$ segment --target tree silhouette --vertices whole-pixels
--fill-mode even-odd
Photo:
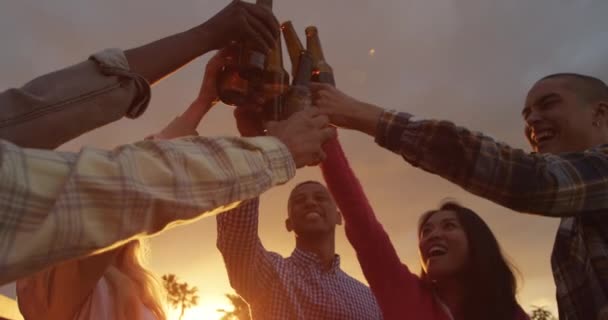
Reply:
[[[198,288],[195,286],[190,288],[187,282],[179,283],[177,277],[173,274],[162,275],[163,285],[167,292],[167,299],[169,304],[175,308],[180,308],[181,312],[179,318],[179,320],[183,318],[185,310],[197,305],[199,297],[197,293],[198,293]]]
[[[251,320],[249,309],[249,305],[239,296],[234,294],[226,294],[225,296],[229,299],[234,308],[231,312],[224,309],[219,309],[216,311],[224,313],[221,320]]]
[[[557,318],[549,311],[544,307],[534,306],[532,306],[533,308],[532,312],[530,316],[532,320],[557,320]]]

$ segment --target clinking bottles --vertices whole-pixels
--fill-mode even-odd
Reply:
[[[267,53],[259,51],[260,50],[256,48],[250,43],[245,41],[244,48],[241,53],[240,63],[241,67],[240,69],[241,77],[251,81],[257,81],[261,80],[266,65]],[[272,11],[273,4],[273,0],[257,0],[256,5],[264,7]]]
[[[263,79],[261,91],[263,94],[263,99],[265,102],[263,108],[263,118],[270,120],[279,120],[282,111],[285,93],[288,91],[289,85],[289,73],[285,70],[283,62],[281,39],[279,38],[276,42],[274,47],[269,56],[266,65],[263,75]]]
[[[261,82],[266,64],[266,54],[261,52],[250,43],[246,42],[241,44],[237,42],[227,47],[228,53],[226,56],[226,62],[219,74],[217,82],[218,92],[219,99],[228,105],[237,106],[241,106],[246,104],[250,98],[252,87],[257,82]],[[272,10],[272,0],[257,0],[256,4]]]
[[[307,50],[302,50],[299,56],[297,69],[293,79],[292,85],[286,95],[285,99],[285,103],[279,119],[288,119],[291,115],[312,105],[310,89],[308,87],[311,77],[310,78],[313,68],[313,60],[311,55]]]
[[[333,70],[330,65],[326,61],[323,52],[317,28],[313,26],[310,26],[305,29],[307,40],[307,49],[311,54],[313,58],[313,64],[312,81],[317,82],[326,83],[335,86],[335,81],[334,77]]]
[[[295,76],[297,69],[299,56],[301,52],[304,48],[295,30],[291,21],[285,21],[281,26],[282,33],[285,40],[286,46],[290,57],[291,65],[291,74]]]

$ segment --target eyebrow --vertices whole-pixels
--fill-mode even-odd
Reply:
[[[450,218],[445,218],[438,222],[441,223],[439,224],[446,222],[457,222],[457,219],[452,217],[448,217]],[[427,221],[422,225],[420,229],[422,230],[422,229],[431,224],[432,224],[431,222]]]
[[[560,95],[556,93],[549,93],[542,96],[533,103],[532,105],[540,105],[544,104],[548,100],[554,98],[560,98]],[[527,106],[521,111],[522,116],[526,117],[530,112],[531,108],[531,106]]]

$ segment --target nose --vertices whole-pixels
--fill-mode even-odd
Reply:
[[[317,202],[315,201],[314,197],[310,196],[312,197],[306,197],[304,203],[304,205],[306,208],[315,207],[317,206]]]
[[[421,243],[425,244],[430,241],[439,239],[441,236],[441,232],[440,228],[432,228],[431,230],[427,231],[425,235],[422,237],[421,242]]]
[[[528,126],[533,126],[541,121],[542,121],[542,117],[540,113],[533,108],[532,109],[526,118],[527,119],[525,119]]]

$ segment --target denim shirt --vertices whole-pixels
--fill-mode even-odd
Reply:
[[[141,76],[131,71],[124,53],[118,49],[107,49],[93,55],[87,60],[74,65],[36,78],[19,88],[13,88],[0,93],[0,139],[9,141],[22,147],[46,149],[53,149],[68,141],[96,128],[120,119],[124,116],[135,119],[144,112],[150,100],[150,84]]]

